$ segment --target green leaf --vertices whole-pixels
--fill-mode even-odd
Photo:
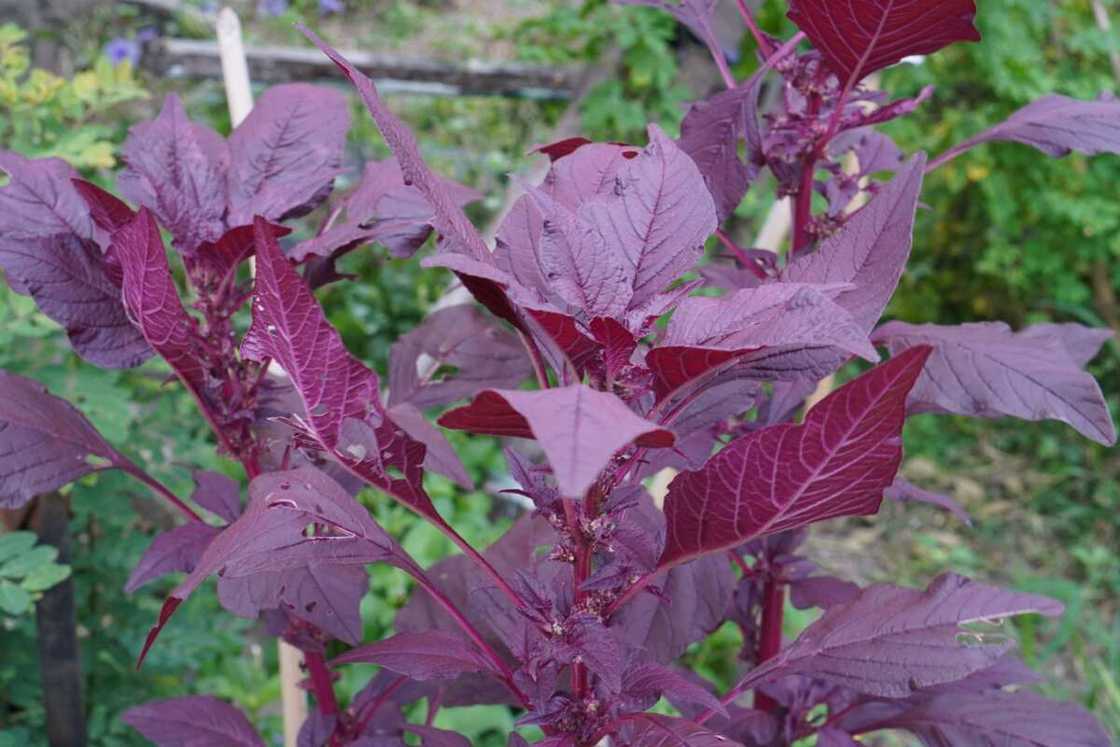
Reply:
[[[11,558],[21,555],[31,549],[35,544],[37,540],[37,536],[31,532],[22,531],[0,534],[0,563],[3,563]]]
[[[53,564],[38,567],[26,575],[21,584],[22,588],[31,593],[46,591],[70,576],[71,570],[69,566]]]
[[[31,594],[22,588],[13,584],[2,581],[0,581],[0,610],[11,615],[21,615],[30,608],[32,599]]]
[[[58,552],[57,548],[47,545],[40,545],[12,559],[0,566],[0,577],[17,578],[22,578],[38,568],[52,563],[57,558]]]

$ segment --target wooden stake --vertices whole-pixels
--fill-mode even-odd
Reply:
[[[253,99],[248,66],[239,18],[233,9],[225,7],[217,14],[216,31],[223,79],[232,128],[236,128],[249,114],[253,106]],[[308,715],[308,707],[305,693],[298,686],[301,679],[302,652],[278,638],[278,655],[285,747],[297,747],[299,732]]]

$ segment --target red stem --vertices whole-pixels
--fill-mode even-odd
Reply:
[[[539,348],[534,340],[527,334],[519,330],[518,333],[529,355],[538,384],[541,389],[548,389],[550,386],[546,368]]]
[[[182,501],[168,488],[130,460],[122,456],[115,462],[115,466],[147,486],[174,506],[191,521],[203,522],[201,516]]]
[[[745,0],[737,0],[738,9],[744,23],[750,31],[764,57],[769,57],[772,53],[771,46],[766,36],[758,25],[756,20],[750,10],[747,6]]]
[[[333,679],[322,653],[309,651],[304,651],[304,660],[310,676],[310,684],[318,705],[319,711],[325,715],[333,715],[338,713],[338,706],[333,687]]]
[[[757,278],[765,280],[768,276],[765,272],[755,261],[751,259],[743,249],[730,239],[722,229],[716,228],[716,235],[719,241],[734,254],[737,260],[754,274]]]
[[[770,576],[764,584],[759,647],[756,665],[761,665],[775,657],[781,651],[785,593],[782,582]],[[773,713],[780,707],[773,699],[759,691],[755,691],[755,708],[764,712]]]

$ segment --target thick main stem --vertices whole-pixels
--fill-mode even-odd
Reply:
[[[783,583],[771,575],[764,583],[759,646],[756,665],[760,666],[778,655],[781,649],[785,596],[785,589]],[[759,691],[755,691],[755,709],[769,713],[778,710],[778,704],[768,696]]]
[[[311,689],[314,695],[320,712],[325,715],[330,716],[338,713],[338,705],[333,687],[333,678],[322,653],[310,651],[304,651],[304,660],[309,674]]]

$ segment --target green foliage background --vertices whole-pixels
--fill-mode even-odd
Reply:
[[[892,507],[873,522],[849,522],[822,533],[821,553],[840,541],[840,557],[871,557],[853,570],[865,580],[896,578],[916,584],[947,568],[1058,596],[1069,608],[1057,624],[1026,621],[1019,630],[1027,659],[1048,673],[1053,694],[1080,698],[1120,735],[1120,466],[1116,453],[1087,443],[1062,426],[925,417],[909,425],[907,473],[931,487],[953,490],[978,519],[970,530],[931,510]],[[1107,293],[1120,287],[1120,158],[1050,160],[1016,145],[991,145],[968,154],[929,177],[912,262],[890,314],[912,321],[1008,320],[1016,326],[1044,320],[1116,323]],[[74,558],[91,734],[95,745],[141,744],[116,718],[129,705],[159,697],[206,691],[238,702],[273,739],[279,732],[275,648],[252,624],[222,612],[209,585],[182,609],[139,674],[131,663],[170,583],[152,584],[129,598],[120,589],[144,547],[173,520],[146,492],[117,475],[91,476],[66,491],[73,506]],[[901,66],[885,73],[883,85],[902,96],[936,83],[934,100],[889,131],[908,150],[938,152],[1051,90],[1086,99],[1118,88],[1107,55],[1119,41],[1097,29],[1089,0],[979,0],[984,45],[952,47],[917,66]],[[682,86],[677,53],[687,39],[666,14],[594,0],[578,3],[540,0],[521,16],[454,28],[448,55],[485,55],[490,44],[521,60],[551,64],[585,64],[608,58],[621,72],[597,84],[581,105],[582,128],[593,138],[641,142],[647,120],[676,130],[684,102],[703,93]],[[237,472],[213,456],[212,442],[188,398],[164,382],[168,370],[153,362],[130,372],[105,372],[77,363],[56,327],[39,315],[28,300],[0,288],[0,366],[40,379],[56,393],[72,397],[106,435],[182,494],[190,492],[188,465]],[[148,21],[124,6],[100,11],[72,40],[87,70],[67,79],[28,74],[14,30],[0,30],[0,72],[0,148],[65,156],[94,180],[107,181],[113,151],[130,123],[149,116],[168,85],[101,62],[100,48],[108,36]],[[498,211],[508,174],[528,167],[527,147],[545,138],[565,108],[559,103],[398,97],[391,104],[418,130],[425,153],[444,174],[476,186],[488,196],[471,214],[482,225]],[[365,252],[347,261],[359,281],[326,289],[321,298],[351,349],[384,372],[390,342],[416,324],[447,286],[449,277]],[[0,745],[37,744],[43,727],[32,618],[0,615]],[[431,0],[396,0],[388,3],[352,3],[348,16],[321,20],[330,35],[358,48],[407,49],[413,40],[452,25],[445,4]],[[473,541],[483,545],[497,536],[510,518],[491,504],[493,482],[503,479],[504,465],[493,441],[456,437],[456,445],[481,489],[467,494],[436,478],[429,485],[442,512]],[[363,496],[381,521],[425,565],[451,551],[445,539],[373,493]],[[411,589],[402,575],[374,567],[363,613],[368,638],[382,637]],[[317,17],[317,2],[298,0],[279,18],[266,18],[247,2],[243,8],[252,39],[296,43],[289,21]],[[503,708],[443,712],[480,745],[503,744],[512,722]],[[733,676],[735,634],[725,629],[687,655],[699,671],[719,682]],[[229,131],[219,85],[177,86],[192,112]],[[387,155],[374,129],[356,103],[351,152],[356,160]],[[754,189],[739,212],[737,232],[749,237],[773,199],[765,182]],[[1118,348],[1109,345],[1093,367],[1115,402],[1120,386]],[[768,31],[789,34],[783,2],[765,0],[759,14]],[[735,73],[744,78],[756,64],[748,40]],[[356,667],[342,687],[352,693],[362,683]],[[791,614],[790,633],[807,618]]]

